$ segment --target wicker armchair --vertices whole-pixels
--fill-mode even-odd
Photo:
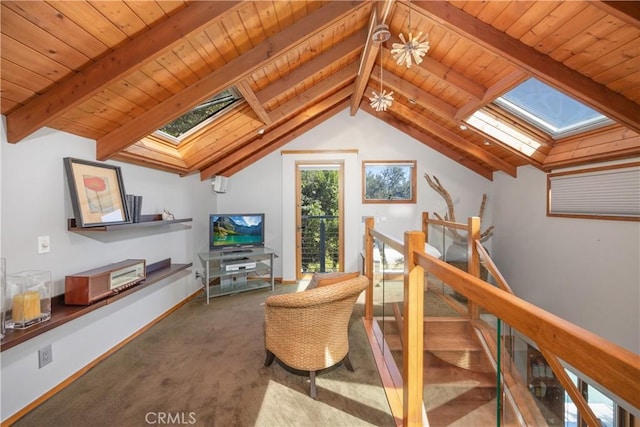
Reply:
[[[353,371],[348,355],[349,348],[348,335],[348,327],[353,308],[358,297],[368,284],[368,280],[364,275],[328,285],[290,294],[268,296],[265,302],[265,343],[266,355],[265,366],[270,366],[275,357],[291,368],[302,371],[309,371],[310,383],[310,396],[315,399],[317,395],[315,381],[316,371],[330,367],[342,362],[348,370]]]

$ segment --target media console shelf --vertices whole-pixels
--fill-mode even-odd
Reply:
[[[277,256],[272,249],[264,247],[257,247],[244,250],[240,252],[231,249],[211,251],[198,254],[204,270],[204,286],[208,305],[210,298],[230,294],[269,287],[274,290],[273,262]]]
[[[67,221],[67,225],[68,231],[77,232],[102,232],[140,228],[163,226],[180,223],[191,222],[192,218],[177,219],[171,220],[163,220],[161,214],[150,214],[148,215],[141,215],[141,222],[91,227],[77,227],[75,218],[69,218]]]

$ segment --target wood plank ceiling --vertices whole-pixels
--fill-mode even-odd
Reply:
[[[1,1],[1,113],[6,116],[8,142],[27,143],[30,135],[45,126],[96,140],[96,160],[116,159],[185,175],[199,172],[203,180],[216,175],[230,176],[346,108],[355,119],[363,112],[374,116],[490,180],[497,170],[516,177],[516,167],[530,164],[542,170],[640,156],[640,2],[559,1],[191,1]],[[615,122],[605,128],[555,140],[492,106],[495,98],[532,76],[566,93],[608,116]],[[177,144],[153,135],[156,130],[213,95],[232,86],[244,97],[232,110]],[[465,131],[460,126],[469,115],[483,107],[532,136],[541,145],[529,156],[469,125]],[[390,46],[409,30],[428,34],[430,48],[422,63],[408,68],[395,62]],[[369,106],[370,93],[381,88],[394,91],[394,104],[386,111],[377,112]],[[382,44],[371,41],[372,26],[387,23],[392,38]]]

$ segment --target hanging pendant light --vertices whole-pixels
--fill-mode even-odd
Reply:
[[[408,36],[407,40],[401,32],[398,36],[403,43],[393,43],[392,46],[391,52],[398,65],[404,64],[407,68],[410,68],[412,64],[412,60],[417,64],[422,63],[422,58],[428,51],[430,47],[428,40],[428,34],[423,36],[423,32],[420,32],[414,37],[411,31],[411,9],[409,6],[408,24]]]
[[[385,90],[383,90],[383,80],[382,73],[383,75],[382,52],[382,46],[380,46],[380,92],[372,91],[373,96],[369,98],[371,102],[370,101],[370,106],[377,111],[385,111],[392,105],[393,99],[393,91],[388,92]]]

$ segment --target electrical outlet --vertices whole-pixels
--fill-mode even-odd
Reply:
[[[38,252],[39,254],[48,253],[50,252],[50,240],[49,236],[38,236]]]
[[[48,345],[38,350],[39,368],[43,368],[46,365],[52,362],[52,349],[51,344]]]

